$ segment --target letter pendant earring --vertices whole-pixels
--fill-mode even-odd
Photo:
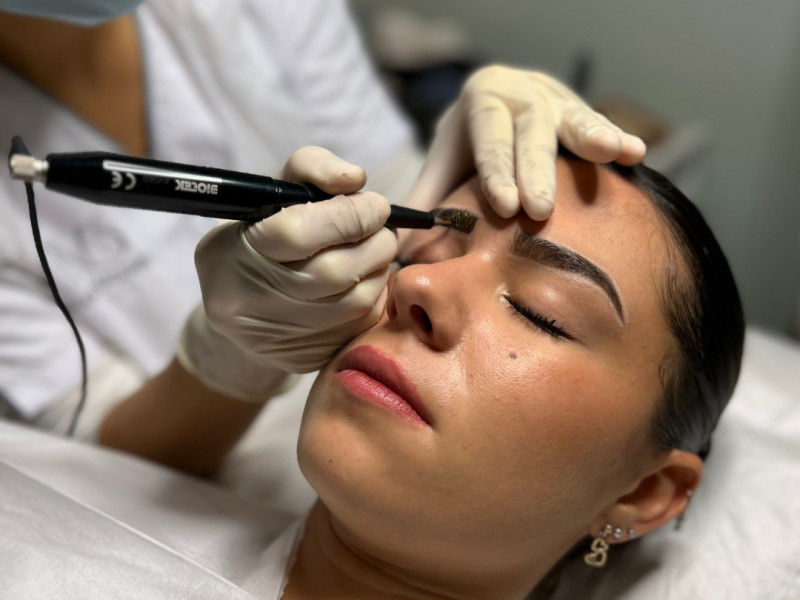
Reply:
[[[609,549],[609,545],[605,538],[614,531],[612,524],[607,524],[603,530],[593,539],[589,552],[584,555],[584,560],[587,565],[598,568],[602,568],[606,563]]]

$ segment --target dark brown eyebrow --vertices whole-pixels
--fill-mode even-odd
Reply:
[[[581,255],[575,252],[548,240],[531,235],[518,228],[511,244],[510,251],[513,255],[540,263],[581,277],[593,283],[602,289],[608,296],[623,324],[626,322],[618,292],[608,276],[603,273],[596,265]]]

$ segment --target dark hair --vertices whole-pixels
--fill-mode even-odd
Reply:
[[[667,259],[666,277],[660,290],[662,310],[675,345],[664,357],[659,369],[663,392],[652,419],[650,436],[656,450],[685,449],[705,458],[710,449],[711,435],[734,390],[740,369],[744,340],[744,316],[738,291],[726,257],[698,208],[663,175],[643,165],[625,167],[612,163],[604,166],[638,188],[650,199],[671,235],[672,247]],[[550,598],[557,587],[563,567],[586,552],[580,542],[559,561],[528,596],[529,600]],[[561,147],[558,152],[564,157],[581,160]]]
[[[662,310],[676,346],[661,360],[660,371],[663,393],[651,424],[651,438],[657,450],[682,449],[696,453],[704,459],[710,449],[711,435],[734,390],[739,373],[744,341],[744,320],[742,306],[733,276],[724,253],[698,208],[664,176],[646,166],[624,167],[612,163],[608,168],[641,190],[653,203],[672,236],[677,257],[668,257],[665,280],[660,291]]]

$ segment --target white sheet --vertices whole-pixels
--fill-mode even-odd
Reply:
[[[276,509],[268,500],[246,498],[212,483],[192,478],[139,459],[0,421],[0,596],[3,600],[39,598],[267,598],[279,598],[285,571],[305,516]]]
[[[250,433],[214,484],[187,477],[140,460],[0,422],[0,580],[4,581],[3,598],[63,597],[214,598],[278,597],[275,590],[314,494],[301,478],[292,453],[302,404],[294,395],[276,402]],[[607,568],[600,571],[576,564],[567,569],[556,597],[562,600],[685,600],[689,598],[736,600],[797,600],[800,583],[800,345],[750,327],[740,385],[716,433],[703,480],[679,532],[668,526],[627,547],[614,546]],[[294,393],[302,394],[310,379]]]

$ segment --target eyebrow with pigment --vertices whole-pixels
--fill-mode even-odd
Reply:
[[[608,277],[593,263],[581,255],[575,252],[548,240],[536,237],[518,229],[511,244],[510,250],[513,255],[540,263],[581,277],[593,283],[599,287],[607,294],[624,325],[625,320],[619,295]]]

